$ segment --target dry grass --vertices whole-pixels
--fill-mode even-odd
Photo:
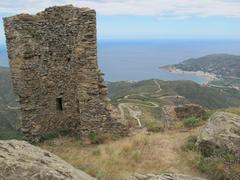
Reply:
[[[164,171],[190,174],[195,175],[199,175],[198,173],[193,171],[193,168],[186,157],[186,153],[181,149],[190,135],[195,135],[199,129],[195,129],[188,132],[169,131],[164,133],[152,134],[148,135],[147,133],[143,132],[140,134],[130,137],[100,145],[82,145],[81,142],[70,138],[63,138],[47,141],[39,146],[43,148],[49,150],[62,158],[74,166],[100,179],[109,180],[113,180],[122,179],[127,176],[136,172],[141,173],[159,173]],[[190,158],[195,158],[195,155],[187,157]]]
[[[236,107],[237,108],[228,108],[223,110],[223,111],[231,113],[238,115],[240,115],[240,108]]]

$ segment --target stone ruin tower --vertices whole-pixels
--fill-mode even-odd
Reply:
[[[57,6],[49,8],[35,15],[21,14],[16,16],[4,18],[4,23],[11,71],[14,91],[19,98],[22,117],[22,131],[28,140],[35,141],[45,135],[58,132],[63,130],[72,133],[86,134],[91,132],[104,133],[112,133],[123,134],[126,130],[124,126],[111,119],[106,103],[107,95],[107,89],[103,82],[102,74],[98,68],[97,59],[96,30],[96,11],[88,8],[77,8],[70,5],[68,6]]]

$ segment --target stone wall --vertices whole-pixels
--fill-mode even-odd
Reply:
[[[4,23],[14,91],[19,97],[21,107],[22,119],[22,130],[28,139],[35,140],[44,135],[62,130],[67,131],[86,134],[92,131],[103,133],[111,133],[124,134],[126,130],[124,126],[114,121],[110,118],[110,114],[106,107],[107,89],[103,82],[102,74],[98,68],[97,59],[96,32],[96,14],[94,10],[87,8],[78,8],[71,6],[51,7],[35,15],[21,14],[16,16],[4,18]]]
[[[174,109],[176,113],[177,118],[182,119],[192,117],[199,117],[197,118],[203,117],[206,113],[205,109],[201,106],[196,104],[187,104],[183,106],[176,106]]]
[[[186,118],[194,117],[201,118],[205,116],[206,115],[206,111],[202,106],[195,104],[186,104],[182,105],[176,106],[171,106],[167,105],[163,107],[164,119],[169,122],[173,122],[178,120],[182,120]]]

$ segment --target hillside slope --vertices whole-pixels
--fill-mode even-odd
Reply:
[[[192,103],[199,104],[210,109],[225,108],[235,106],[240,106],[240,92],[235,89],[223,89],[211,87],[203,86],[200,85],[191,81],[165,81],[157,80],[161,87],[161,91],[159,96],[184,96],[188,101]],[[151,93],[157,90],[157,88],[153,81],[154,80],[145,80],[147,81],[131,82],[108,82],[107,84],[109,91],[109,95],[112,100],[115,101],[120,98],[124,98],[124,96],[137,94],[145,92]],[[154,101],[158,101],[158,99],[154,97],[147,97]],[[137,99],[144,99],[138,96]]]
[[[9,137],[7,136],[16,137],[19,135],[17,131],[16,130],[18,126],[17,120],[19,115],[17,110],[14,108],[19,105],[17,105],[16,98],[13,93],[12,88],[10,75],[9,68],[1,67],[0,68],[0,139],[4,139]]]

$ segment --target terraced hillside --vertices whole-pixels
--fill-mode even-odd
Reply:
[[[160,105],[177,104],[182,104],[183,98],[181,97],[185,97],[184,101],[187,101],[193,103],[198,104],[210,109],[214,109],[232,107],[236,107],[240,105],[240,92],[235,89],[225,89],[203,86],[200,85],[191,81],[172,81],[150,80],[134,82],[126,82],[128,81],[120,82],[108,82],[107,84],[109,92],[109,96],[112,100],[114,104],[120,101],[128,101],[133,99],[142,102],[140,103],[145,103],[149,101],[152,101]]]
[[[129,126],[150,127],[155,126],[164,127],[169,126],[169,119],[167,115],[170,113],[171,107],[178,106],[182,106],[188,104],[197,104],[202,106],[207,109],[215,109],[233,107],[238,107],[240,104],[240,92],[235,89],[223,89],[211,87],[202,86],[198,84],[191,81],[172,81],[150,80],[135,82],[108,82],[109,95],[114,105],[117,106],[120,111],[122,122],[128,123],[126,121],[130,122]]]

